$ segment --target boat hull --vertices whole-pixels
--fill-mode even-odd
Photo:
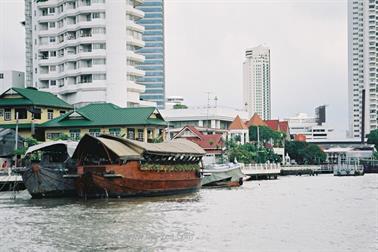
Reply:
[[[32,197],[33,198],[48,198],[71,197],[76,196],[76,193],[74,179],[67,179],[63,177],[67,172],[60,170],[41,166],[37,169],[30,167],[22,172],[22,178],[26,188]]]
[[[203,177],[201,183],[203,187],[237,187],[242,185],[243,183],[243,177],[245,176],[242,171],[241,172],[240,166],[236,166],[232,167],[228,167],[224,169],[207,169],[203,170]]]
[[[198,175],[195,171],[178,171],[162,172],[141,170],[138,162],[133,161],[123,165],[108,165],[100,167],[79,167],[79,174],[82,174],[76,184],[78,195],[85,198],[114,197],[127,197],[150,196],[157,196],[178,194],[194,192],[200,188],[200,179]]]

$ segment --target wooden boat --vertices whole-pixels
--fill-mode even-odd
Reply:
[[[78,165],[77,172],[80,177],[76,182],[76,186],[79,196],[87,198],[100,197],[120,197],[165,195],[192,192],[198,190],[200,186],[200,168],[199,164],[205,152],[197,145],[187,140],[180,139],[162,143],[145,143],[107,135],[102,135],[98,137],[93,137],[87,134],[81,140],[73,156]]]
[[[241,169],[240,164],[229,163],[225,164],[215,164],[207,166],[203,171],[203,177],[201,182],[202,186],[207,187],[237,187],[243,184],[243,179],[245,176]]]
[[[72,162],[71,157],[77,145],[77,142],[69,141],[55,141],[53,142],[48,142],[36,145],[29,148],[26,153],[23,162],[25,164],[24,168],[18,170],[17,172],[21,174],[26,188],[33,198],[63,197],[74,196],[76,195],[75,184],[74,178],[68,179],[65,176],[76,173],[76,167]]]

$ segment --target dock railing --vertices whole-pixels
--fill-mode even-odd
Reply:
[[[239,164],[241,165],[241,169],[244,174],[248,176],[257,176],[255,177],[262,176],[273,176],[275,177],[280,174],[281,169],[281,165],[280,164],[270,163],[267,163],[263,164]]]

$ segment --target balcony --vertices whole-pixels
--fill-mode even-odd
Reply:
[[[145,29],[144,26],[138,24],[131,20],[127,20],[127,27],[132,30],[142,33],[146,30]]]
[[[127,66],[127,74],[130,75],[140,77],[144,77],[145,73],[144,71],[136,68],[132,66]]]
[[[127,91],[130,92],[134,92],[141,93],[145,92],[145,86],[143,85],[138,84],[133,81],[128,80],[127,83]]]
[[[130,35],[128,35],[127,38],[127,43],[131,45],[138,46],[136,47],[143,48],[145,46],[145,42],[141,39],[137,39]]]
[[[127,5],[126,8],[126,13],[132,16],[139,18],[139,19],[144,18],[145,13],[142,11],[137,9],[130,5]]]
[[[145,56],[138,54],[132,51],[129,51],[128,49],[127,54],[127,58],[133,61],[139,62],[142,63],[145,61]]]

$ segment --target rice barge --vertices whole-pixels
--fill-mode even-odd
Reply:
[[[33,198],[44,198],[67,197],[76,196],[75,183],[75,178],[67,179],[64,177],[70,174],[76,174],[76,166],[71,158],[77,145],[77,142],[69,141],[57,141],[53,142],[47,142],[30,147],[27,151],[23,160],[25,167],[16,169],[16,172],[22,175],[22,179],[26,188]]]
[[[204,150],[194,143],[183,139],[173,140],[169,142],[157,143],[145,143],[112,136],[106,135],[95,137],[86,134],[79,143],[73,157],[77,162],[77,174],[76,187],[78,195],[85,198],[114,197],[152,196],[176,194],[197,191],[200,187],[201,183],[200,166],[200,161],[205,154]]]

